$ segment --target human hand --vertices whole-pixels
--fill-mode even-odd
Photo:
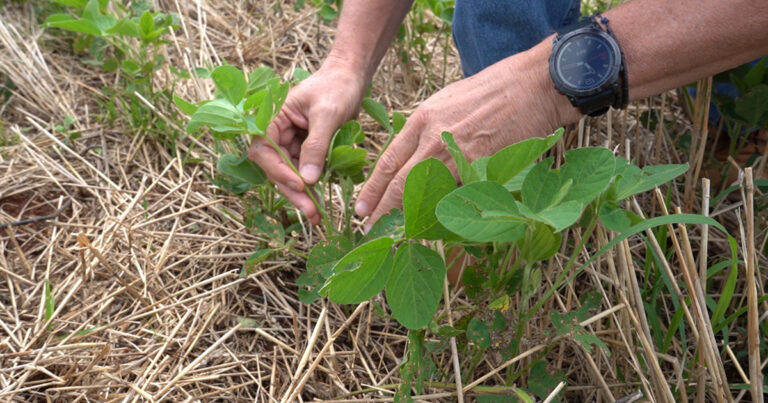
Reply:
[[[533,136],[545,136],[561,125],[579,119],[578,111],[570,105],[565,97],[557,93],[549,76],[545,50],[538,53],[529,51],[504,60],[471,77],[449,85],[428,99],[416,109],[401,132],[379,158],[377,165],[359,195],[355,210],[359,216],[369,216],[366,230],[381,216],[390,210],[401,206],[405,180],[410,169],[420,161],[432,157],[442,160],[456,174],[455,165],[440,135],[444,131],[451,132],[456,142],[470,161],[491,154],[508,145]]]
[[[313,184],[319,179],[333,133],[344,123],[357,115],[364,94],[365,82],[362,72],[353,71],[343,63],[328,59],[317,72],[290,90],[286,100],[279,113],[267,128],[266,134],[278,145],[298,169],[301,176],[297,175],[270,144],[262,138],[254,137],[248,153],[250,159],[263,168],[269,180],[275,184],[280,192],[305,215],[312,224],[318,224],[321,218],[320,213],[306,193],[305,184]]]

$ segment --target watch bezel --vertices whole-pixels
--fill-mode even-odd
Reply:
[[[615,86],[618,79],[621,67],[621,51],[618,43],[612,36],[602,30],[589,26],[577,29],[555,38],[549,64],[550,75],[552,78],[556,88],[561,93],[570,97],[587,97],[601,93]],[[570,86],[561,76],[556,66],[561,53],[565,45],[576,36],[589,35],[597,36],[604,40],[609,46],[614,56],[610,68],[610,72],[605,77],[602,83],[590,89],[583,90]]]

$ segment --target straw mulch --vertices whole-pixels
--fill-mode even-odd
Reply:
[[[305,262],[287,253],[259,264],[249,276],[240,276],[244,261],[266,238],[242,225],[245,208],[240,200],[213,185],[215,155],[210,138],[179,138],[172,146],[145,133],[133,132],[125,122],[106,123],[97,113],[105,98],[100,88],[112,86],[116,77],[84,64],[53,31],[40,30],[31,4],[8,4],[0,10],[0,76],[15,83],[8,100],[0,105],[0,224],[37,217],[50,218],[0,229],[0,400],[119,401],[245,400],[266,401],[305,401],[309,400],[390,401],[400,378],[398,368],[407,345],[406,331],[379,311],[383,298],[354,308],[320,301],[310,306],[298,302],[295,281]],[[568,375],[568,399],[612,401],[641,389],[663,401],[659,384],[682,382],[677,373],[688,357],[677,343],[671,351],[659,352],[663,366],[644,372],[648,350],[642,303],[634,293],[632,256],[641,242],[625,242],[554,299],[551,308],[566,311],[576,308],[581,290],[603,290],[603,306],[584,326],[607,343],[611,354],[598,348],[590,352],[566,337],[553,343],[545,339],[546,317],[531,324],[515,365],[524,365],[546,345],[556,346],[546,356]],[[322,23],[309,6],[299,11],[275,1],[196,2],[179,0],[158,2],[161,9],[179,13],[182,25],[165,51],[169,62],[182,70],[228,61],[247,70],[267,64],[286,76],[296,67],[315,70],[328,51],[334,28]],[[653,109],[679,130],[692,130],[672,94],[630,106],[629,111],[571,128],[557,154],[560,159],[566,146],[605,145],[639,160],[640,165],[688,160],[672,146],[666,132],[650,133],[637,119],[638,114]],[[454,50],[448,49],[444,76],[442,39],[431,37],[434,65],[404,64],[394,51],[386,56],[371,92],[390,108],[409,112],[440,85],[460,78]],[[505,364],[491,353],[477,368],[465,393],[471,396],[475,385],[500,385]],[[204,80],[190,79],[177,83],[176,93],[190,100],[211,97],[212,85]],[[456,389],[434,385],[420,399],[455,401]],[[363,119],[373,149],[379,148],[385,137],[368,118]],[[453,383],[452,357],[449,351],[436,359],[448,374],[443,381]],[[711,256],[727,250],[720,234],[710,233]],[[551,283],[568,256],[565,249],[543,280]],[[648,215],[662,214],[650,195],[638,200]],[[466,303],[462,290],[451,290],[451,308]],[[310,246],[307,227],[295,246],[306,254]],[[157,73],[158,87],[173,79],[167,68]],[[674,188],[672,202],[686,207],[686,195]],[[74,118],[71,129],[56,130],[66,117]],[[597,243],[605,243],[610,235],[600,232]],[[69,140],[72,131],[81,132],[82,138]],[[166,113],[159,108],[154,119],[164,119]],[[695,244],[701,233],[692,230],[691,239]],[[680,271],[677,258],[672,257],[672,269]],[[721,375],[703,371],[704,380]],[[433,72],[429,81],[424,79],[425,68]],[[693,176],[686,183],[699,183]]]

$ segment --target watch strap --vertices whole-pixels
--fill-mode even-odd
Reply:
[[[599,30],[599,27],[593,18],[582,18],[577,22],[573,24],[567,26],[561,27],[555,30],[557,36],[561,36],[573,31],[586,27],[593,26]]]
[[[615,109],[625,109],[627,106],[629,101],[628,86],[628,74],[626,66],[626,61],[623,53],[623,49],[619,45],[620,59],[621,61],[619,75],[619,93],[613,107]],[[600,22],[605,28],[605,32],[613,38],[618,44],[618,40],[612,30],[609,23],[609,19],[605,17],[600,13],[595,14],[595,20]]]

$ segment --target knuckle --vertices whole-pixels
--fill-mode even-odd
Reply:
[[[390,152],[386,152],[381,155],[378,165],[378,169],[380,169],[380,172],[388,177],[394,175],[398,172],[399,168],[399,157],[394,153]]]
[[[417,109],[409,120],[409,121],[413,121],[416,125],[423,126],[429,122],[431,117],[433,113],[431,110],[431,108],[426,105],[423,105]]]
[[[391,198],[395,201],[399,203],[401,202],[403,197],[404,191],[405,180],[403,176],[397,175],[391,182],[388,190]]]
[[[321,153],[321,152],[325,151],[326,144],[323,140],[316,137],[309,137],[305,139],[301,147],[302,154],[308,154],[312,155]]]
[[[447,145],[442,140],[439,133],[431,133],[423,138],[421,148],[430,155],[434,155],[439,154],[447,150]]]

